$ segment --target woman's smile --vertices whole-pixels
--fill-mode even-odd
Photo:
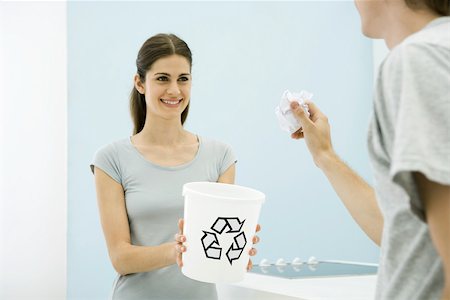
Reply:
[[[180,106],[180,104],[183,100],[183,98],[177,99],[165,99],[161,98],[160,101],[166,105],[166,106],[174,108]]]

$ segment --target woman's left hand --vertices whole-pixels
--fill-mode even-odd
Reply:
[[[249,252],[249,255],[252,256],[256,255],[257,251],[255,247],[254,249],[253,246]],[[255,244],[259,242],[260,240],[258,236],[256,235],[255,235],[252,240],[253,244]],[[248,272],[252,268],[253,264],[251,259],[250,258],[247,267]],[[259,232],[261,230],[261,226],[258,224],[256,228],[256,232]]]
[[[183,234],[183,231],[184,219],[179,219],[178,223],[179,231],[175,236],[175,240],[176,244],[175,246],[176,256],[176,261],[177,265],[181,268],[183,265],[182,259],[182,255],[186,250],[186,246],[183,245],[184,242],[186,242],[186,238]]]

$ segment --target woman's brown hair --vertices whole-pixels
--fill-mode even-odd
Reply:
[[[137,73],[142,83],[145,83],[145,76],[147,72],[151,67],[154,62],[161,58],[175,54],[185,57],[192,68],[192,54],[187,44],[180,38],[173,34],[158,34],[146,40],[139,51],[136,61]],[[130,97],[130,111],[134,127],[133,134],[137,134],[143,129],[146,118],[146,104],[144,95],[139,93],[135,87],[133,87]],[[189,103],[181,115],[181,121],[183,125],[188,115],[189,107]]]

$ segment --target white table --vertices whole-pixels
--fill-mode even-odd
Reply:
[[[239,299],[254,300],[290,300],[294,299],[315,300],[373,300],[375,291],[376,275],[371,275],[353,276],[288,279],[278,277],[249,273],[247,273],[245,278],[242,282],[231,284],[223,284],[217,285],[219,297],[219,300],[235,300]]]

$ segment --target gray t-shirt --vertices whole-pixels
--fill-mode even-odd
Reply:
[[[147,160],[134,146],[128,138],[110,144],[97,151],[91,167],[95,166],[101,169],[113,179],[122,185],[125,193],[126,208],[130,227],[131,244],[135,245],[153,246],[172,241],[178,230],[178,221],[183,215],[182,185],[188,182],[201,181],[217,182],[218,179],[236,160],[231,148],[227,145],[210,139],[199,137],[199,148],[194,159],[183,165],[172,167],[159,166]],[[118,276],[113,286],[112,299],[141,300],[147,299],[164,300],[188,299],[203,300],[217,299],[216,285],[192,280],[184,276],[176,264],[150,272]]]
[[[378,202],[384,217],[384,227],[382,239],[380,263],[376,293],[376,299],[397,300],[424,300],[439,299],[444,285],[443,265],[431,239],[429,229],[425,219],[424,208],[414,181],[413,172],[422,172],[429,180],[450,186],[450,17],[442,17],[433,21],[420,31],[410,36],[391,51],[380,68],[374,100],[374,109],[368,137],[368,146],[375,178],[375,188]]]

